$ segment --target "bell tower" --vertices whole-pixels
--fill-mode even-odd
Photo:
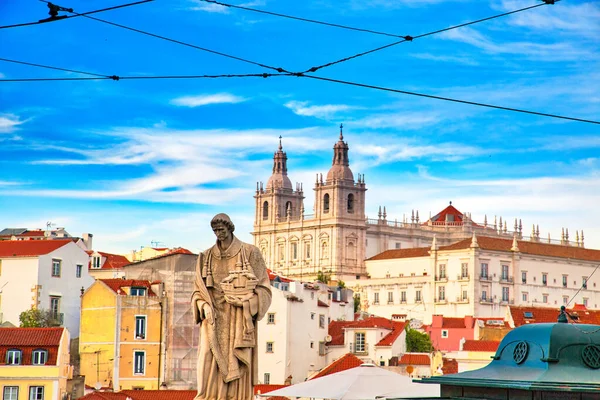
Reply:
[[[296,184],[295,191],[287,174],[287,154],[283,151],[281,135],[280,135],[278,151],[274,153],[273,162],[272,174],[265,187],[262,182],[257,182],[256,192],[254,197],[256,202],[255,229],[263,225],[274,224],[288,220],[298,220],[303,212],[303,193],[301,184]]]

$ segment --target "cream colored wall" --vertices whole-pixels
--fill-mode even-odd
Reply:
[[[33,306],[37,306],[36,302],[38,290],[36,288],[38,281],[38,268],[39,262],[37,257],[33,258],[7,258],[1,259],[0,284],[2,291],[0,295],[2,299],[0,303],[0,311],[2,314],[2,322],[7,321],[16,326],[20,326],[19,316],[21,312],[25,311]]]

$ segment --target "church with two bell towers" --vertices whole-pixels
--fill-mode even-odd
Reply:
[[[318,173],[314,188],[314,212],[310,214],[305,213],[303,184],[293,186],[288,176],[287,156],[283,149],[280,138],[279,149],[274,153],[272,174],[265,186],[262,182],[258,182],[255,195],[256,209],[253,235],[255,245],[260,249],[268,267],[276,273],[307,280],[316,278],[319,272],[329,274],[333,280],[357,279],[364,273],[365,245],[367,227],[365,217],[365,197],[366,187],[363,177],[359,174],[355,177],[349,166],[348,145],[344,140],[341,124],[338,142],[334,144],[332,165],[325,177]]]

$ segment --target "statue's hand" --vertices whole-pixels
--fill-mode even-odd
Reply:
[[[211,307],[210,307],[208,303],[205,303],[202,307],[202,311],[204,314],[205,318],[211,325],[214,324],[214,318]]]
[[[241,307],[243,306],[243,302],[239,299],[235,297],[226,295],[224,297],[227,303],[236,306]]]

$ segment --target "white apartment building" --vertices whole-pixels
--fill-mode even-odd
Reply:
[[[302,382],[315,372],[320,370],[329,363],[326,353],[326,345],[328,341],[328,326],[330,322],[342,320],[352,321],[353,317],[353,299],[351,290],[336,290],[321,283],[304,283],[277,277],[271,275],[272,302],[267,314],[258,324],[259,380],[262,384],[283,384],[287,381],[293,384]]]
[[[89,256],[83,248],[70,239],[56,239],[52,240],[12,240],[0,241],[0,316],[3,321],[8,321],[19,327],[19,314],[33,307],[50,310],[61,324],[68,329],[72,338],[79,337],[80,313],[80,297],[82,289],[88,288],[95,280],[88,273]]]
[[[438,247],[435,241],[431,247],[389,250],[367,260],[366,269],[370,278],[345,282],[361,297],[361,310],[385,317],[390,317],[394,314],[407,314],[409,319],[417,319],[426,324],[431,323],[432,315],[439,314],[448,317],[462,317],[467,316],[504,318],[509,305],[548,307],[558,309],[562,305],[580,303],[589,308],[597,308],[600,303],[600,275],[591,275],[600,262],[600,250],[587,249],[576,245],[561,245],[544,243],[539,240],[522,240],[480,236],[471,237],[448,246]]]

